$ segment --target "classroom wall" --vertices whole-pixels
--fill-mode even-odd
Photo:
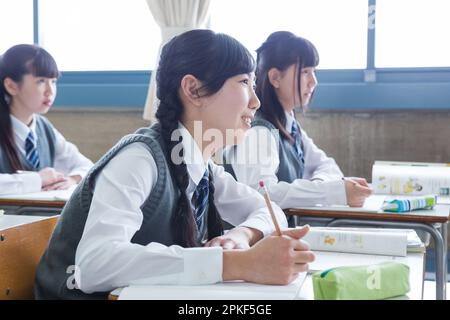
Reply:
[[[303,127],[318,146],[324,150],[337,161],[346,176],[360,176],[371,180],[371,166],[375,160],[442,162],[450,163],[450,111],[407,111],[395,112],[391,111],[379,112],[351,112],[343,111],[337,112],[315,111],[311,110],[300,120]],[[95,161],[102,155],[122,136],[148,124],[149,122],[142,120],[142,110],[110,109],[52,109],[47,116],[69,141],[74,142],[86,156]]]
[[[450,163],[450,110],[443,112],[420,111],[384,112],[322,112],[309,111],[301,120],[302,126],[319,147],[326,151],[328,155],[334,157],[346,176],[359,176],[371,180],[371,166],[375,160],[442,162]],[[143,126],[147,126],[149,122],[142,120],[142,111],[138,110],[94,109],[73,110],[55,109],[49,112],[48,117],[56,127],[68,140],[76,144],[84,154],[94,161],[98,159],[124,135],[130,133]]]

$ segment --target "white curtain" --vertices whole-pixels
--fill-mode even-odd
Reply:
[[[151,77],[144,111],[143,118],[147,120],[153,121],[158,101],[156,97],[156,72],[159,61],[160,52],[165,43],[175,36],[187,31],[201,27],[205,22],[208,16],[209,10],[210,0],[146,0],[147,3],[155,20],[161,29],[162,39],[157,58]]]

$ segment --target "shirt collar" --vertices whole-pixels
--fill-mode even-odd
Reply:
[[[293,111],[289,112],[285,112],[286,118],[286,124],[285,128],[290,134],[292,130],[292,124],[295,118],[294,119],[294,115]]]
[[[37,141],[36,128],[36,123],[34,115],[33,117],[30,126],[25,125],[24,123],[11,114],[10,115],[10,116],[12,124],[12,128],[14,132],[17,139],[22,142],[26,142],[25,141],[30,131],[32,131],[34,135],[35,141]]]
[[[184,160],[186,164],[188,173],[193,182],[198,185],[204,174],[207,167],[205,161],[203,160],[202,153],[200,149],[192,136],[186,128],[179,121],[178,129],[182,138],[182,144],[184,152]]]

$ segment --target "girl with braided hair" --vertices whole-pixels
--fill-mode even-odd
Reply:
[[[262,196],[250,187],[238,183],[211,160],[213,153],[225,143],[222,138],[230,130],[234,135],[233,144],[241,139],[242,135],[235,132],[246,132],[259,103],[253,88],[254,74],[254,60],[246,49],[233,38],[207,30],[193,30],[175,37],[164,46],[156,76],[158,97],[160,101],[156,115],[158,122],[151,127],[139,129],[135,134],[126,136],[97,163],[64,208],[47,250],[38,266],[35,290],[36,298],[104,298],[115,288],[135,284],[207,284],[237,279],[266,284],[287,284],[294,280],[300,272],[306,271],[314,256],[306,244],[300,240],[308,231],[308,227],[284,231],[282,236],[271,235],[274,227]],[[280,208],[274,205],[275,212],[281,225],[287,226],[286,218]],[[224,235],[222,220],[236,226]]]

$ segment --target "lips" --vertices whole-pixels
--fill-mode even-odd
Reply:
[[[251,123],[254,117],[252,116],[242,116],[243,121],[245,122],[248,127],[251,127]]]

